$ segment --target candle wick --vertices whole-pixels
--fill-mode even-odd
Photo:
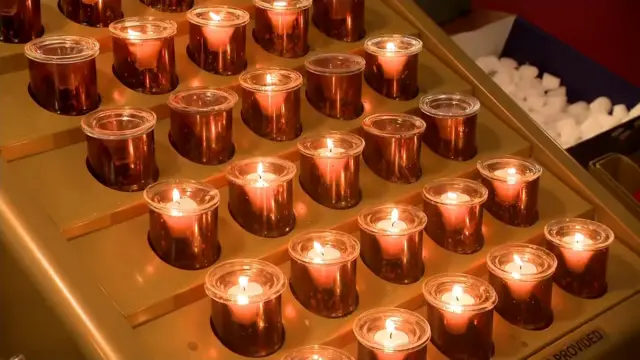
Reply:
[[[459,296],[457,295],[455,296],[456,302],[457,302],[461,301],[459,300]]]
[[[244,293],[245,291],[246,293],[246,286],[244,286],[242,288]]]
[[[325,253],[323,249],[321,249],[320,252],[322,257],[325,257]]]
[[[262,178],[262,174],[258,173],[259,180],[262,181],[263,179]]]
[[[393,331],[390,331],[389,334],[389,339],[391,340],[392,339]]]
[[[395,225],[397,220],[393,220],[391,226],[391,227],[395,227]]]

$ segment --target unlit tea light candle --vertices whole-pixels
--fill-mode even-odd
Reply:
[[[354,42],[362,39],[365,35],[365,0],[313,0],[313,11],[312,20],[314,24],[321,32],[330,37],[341,41]]]
[[[614,238],[613,232],[603,224],[590,220],[574,218],[560,219],[551,222],[545,226],[545,232],[547,249],[555,255],[558,261],[558,265],[553,277],[555,283],[566,291],[576,296],[586,298],[597,298],[603,296],[607,291],[608,287],[606,278],[609,254],[609,246]]]

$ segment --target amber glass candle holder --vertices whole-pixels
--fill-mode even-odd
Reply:
[[[218,208],[220,197],[219,192],[211,186],[205,183],[181,179],[183,180],[166,180],[151,185],[144,190],[144,197],[149,208],[149,224],[148,239],[151,247],[158,257],[168,264],[177,268],[188,270],[198,270],[210,266],[220,257],[221,247],[218,238]]]
[[[191,161],[205,165],[215,165],[223,163],[231,159],[235,152],[235,148],[232,137],[233,109],[238,100],[237,94],[231,90],[221,88],[200,87],[183,90],[170,95],[168,102],[170,109],[170,117],[171,123],[169,136],[171,144],[178,153]]]
[[[86,137],[88,151],[86,162],[87,168],[94,178],[102,184],[115,190],[124,191],[141,191],[158,179],[159,173],[155,158],[155,150],[154,129],[156,122],[156,114],[147,109],[132,107],[115,108],[98,110],[83,118],[81,125]]]
[[[312,20],[314,24],[321,32],[330,37],[337,40],[349,42],[354,42],[362,39],[365,35],[365,0],[313,0],[313,11]]]
[[[615,237],[611,229],[600,223],[589,220],[573,218],[555,220],[547,224],[545,228],[546,244],[547,249],[556,256],[558,264],[553,276],[554,282],[560,287],[573,295],[583,298],[598,298],[606,294],[608,288],[606,276],[609,253],[609,246]]]
[[[41,11],[40,0],[2,0],[0,3],[0,41],[7,43],[26,43],[34,39],[43,35],[44,31],[41,20]]]
[[[195,0],[140,0],[142,3],[155,10],[163,12],[185,12],[192,8]]]
[[[174,39],[177,29],[176,22],[150,17],[130,17],[113,22],[109,26],[112,36],[114,60],[113,65],[113,73],[123,84],[132,90],[148,94],[165,94],[173,90],[178,84],[178,78],[176,72]]]
[[[363,153],[363,158],[368,167],[378,176],[388,181],[396,183],[412,183],[418,181],[423,173],[420,160],[421,150],[421,137],[425,129],[425,123],[417,117],[405,114],[376,114],[365,118],[362,124],[365,147]]]
[[[422,49],[422,41],[414,37],[403,35],[383,35],[367,39],[364,45],[366,65],[364,72],[364,78],[371,88],[385,97],[397,100],[411,100],[419,94],[418,77],[418,55]]]
[[[487,266],[489,270],[489,282],[498,295],[498,302],[495,311],[507,321],[516,326],[529,330],[544,330],[553,323],[553,313],[551,305],[553,283],[552,277],[557,265],[557,260],[552,253],[541,247],[533,245],[513,243],[500,246],[491,250],[487,256]]]
[[[543,171],[541,167],[531,160],[514,157],[502,157],[478,162],[478,170],[482,176],[481,182],[489,191],[488,198],[485,207],[490,214],[500,221],[508,225],[520,227],[529,227],[536,223],[539,218],[538,207],[538,198],[540,177]]]
[[[284,1],[276,0],[253,0],[255,7],[255,27],[253,31],[253,37],[258,45],[259,45],[266,51],[281,57],[290,58],[297,58],[305,55],[309,52],[308,39],[309,17],[309,9],[312,4],[312,0],[288,0]]]
[[[302,133],[302,125],[300,119],[300,88],[302,84],[302,75],[298,72],[293,70],[280,68],[261,68],[243,73],[239,79],[242,90],[242,118],[247,127],[259,136],[272,141],[288,141],[296,138]]]
[[[447,358],[455,360],[475,359],[480,360],[489,360],[494,353],[493,336],[493,310],[498,300],[495,290],[485,281],[479,278],[464,274],[439,274],[428,279],[423,286],[423,293],[427,301],[427,319],[431,327],[431,341]]]
[[[187,14],[189,25],[189,44],[187,50],[187,54],[194,63],[204,70],[219,75],[235,75],[241,73],[247,67],[246,52],[246,26],[250,19],[250,14],[246,11],[238,8],[226,6],[202,6],[190,10]]]
[[[478,252],[484,246],[484,238],[482,233],[483,213],[482,204],[486,201],[488,193],[487,189],[479,183],[474,181],[456,178],[443,178],[429,183],[423,188],[424,212],[429,220],[425,228],[425,232],[436,244],[450,251],[461,254],[468,254]]]
[[[424,133],[423,141],[434,152],[444,158],[459,161],[468,161],[477,155],[476,137],[477,121],[477,114],[480,108],[480,102],[473,96],[453,93],[455,94],[440,94],[428,95],[421,97],[419,106],[422,112],[422,116],[429,130]]]
[[[111,23],[123,17],[122,6],[122,0],[58,0],[58,7],[62,14],[70,20],[80,24],[95,27],[106,27]]]
[[[264,157],[266,158],[253,158],[232,163],[229,168],[226,175],[228,181],[229,195],[229,210],[233,218],[247,231],[255,235],[270,238],[284,236],[293,230],[296,218],[293,208],[293,178],[296,172],[296,166],[288,161],[275,158]]]
[[[364,68],[364,59],[358,55],[338,54],[320,54],[307,59],[305,63],[307,80],[306,95],[308,101],[316,110],[329,117],[346,120],[354,119],[360,116],[364,110],[362,102],[362,72]]]
[[[353,331],[358,341],[357,360],[425,360],[427,356],[427,345],[431,336],[431,332],[429,324],[424,318],[414,312],[397,308],[378,308],[366,312],[360,315],[353,324]]]
[[[422,232],[427,222],[427,218],[421,210],[412,206],[400,205],[384,205],[362,211],[358,216],[358,222],[360,229],[360,252],[363,263],[377,276],[387,281],[398,284],[407,284],[416,282],[424,275],[423,250],[423,236]]]
[[[25,47],[25,55],[28,59],[30,80],[29,87],[29,92],[34,101],[47,110],[56,113],[64,115],[82,115],[98,108],[100,101],[97,84],[97,77],[95,57],[99,54],[99,44],[95,39],[76,36],[54,36],[36,39],[28,43]]]
[[[293,294],[300,304],[310,311],[320,316],[328,318],[335,318],[347,316],[355,310],[358,304],[358,294],[356,286],[356,265],[360,247],[358,241],[351,235],[337,231],[321,230],[307,232],[296,236],[290,240],[288,249],[291,257],[291,275],[290,286]]]
[[[298,142],[298,147],[300,154],[300,174],[299,178],[301,186],[306,193],[315,201],[324,206],[335,209],[345,209],[354,207],[361,201],[361,196],[359,171],[360,155],[364,147],[364,140],[355,134],[343,132],[328,132],[303,137]]]
[[[355,360],[352,356],[341,350],[327,346],[313,345],[298,348],[286,354],[281,360]]]
[[[286,287],[286,276],[275,266],[262,260],[244,259],[238,259],[224,262],[214,266],[208,273],[205,280],[205,291],[211,299],[211,315],[210,319],[212,330],[219,340],[230,350],[240,355],[248,357],[263,357],[274,353],[283,345],[285,334],[284,325],[282,319],[282,305],[281,296]]]

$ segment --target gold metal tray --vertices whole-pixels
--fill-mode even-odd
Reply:
[[[147,244],[147,210],[141,194],[112,191],[96,182],[85,168],[86,145],[79,126],[80,118],[55,115],[37,106],[27,93],[28,75],[21,45],[0,44],[0,218],[0,240],[54,309],[85,356],[94,359],[242,359],[221,345],[208,327],[209,303],[202,286],[206,271],[186,271],[173,268],[158,259]],[[557,316],[552,327],[540,333],[517,329],[497,317],[494,332],[497,358],[521,358],[529,356],[640,291],[640,223],[574,162],[409,0],[366,0],[368,35],[395,33],[419,35],[426,45],[420,56],[420,86],[422,94],[446,91],[473,93],[484,104],[479,116],[478,157],[468,162],[445,161],[423,146],[423,178],[417,183],[406,185],[387,183],[373,174],[364,163],[361,167],[362,203],[350,210],[331,210],[314,203],[295,182],[294,194],[297,223],[295,230],[285,237],[270,239],[258,238],[241,229],[228,214],[224,172],[227,165],[209,166],[196,165],[179,156],[168,143],[167,96],[153,96],[136,93],[121,85],[111,74],[112,57],[109,30],[88,28],[65,19],[56,8],[56,0],[42,0],[45,35],[66,34],[93,36],[102,44],[97,61],[102,107],[126,104],[149,107],[159,115],[156,130],[157,159],[162,179],[182,177],[208,181],[220,189],[221,199],[219,226],[223,260],[242,257],[266,259],[289,273],[286,245],[291,237],[303,230],[329,228],[357,234],[356,214],[362,209],[386,202],[421,204],[421,189],[427,181],[443,177],[478,177],[475,161],[501,155],[532,157],[546,169],[541,181],[539,222],[529,228],[508,227],[487,215],[483,226],[487,245],[480,253],[459,256],[443,250],[425,238],[426,277],[441,272],[471,272],[483,276],[486,251],[503,242],[540,242],[545,223],[560,217],[595,217],[612,228],[619,238],[612,248],[609,272],[609,293],[599,300],[580,300],[555,288],[553,306]],[[283,297],[286,337],[284,347],[268,359],[278,359],[286,352],[302,345],[325,344],[355,350],[351,325],[359,313],[378,306],[399,306],[419,311],[424,304],[420,283],[401,286],[383,282],[360,263],[358,271],[359,307],[355,313],[342,319],[326,319],[313,315],[298,304],[287,289]],[[237,77],[220,77],[202,71],[186,57],[187,23],[184,14],[166,14],[153,11],[136,1],[123,1],[125,15],[154,15],[175,20],[180,26],[175,42],[180,88],[198,85],[237,87]],[[238,106],[234,111],[235,160],[258,155],[270,155],[297,161],[296,141],[277,143],[258,138],[241,123]],[[323,116],[303,101],[303,127],[306,134],[328,130],[359,131],[360,121],[340,121]],[[364,86],[365,116],[380,112],[416,112],[417,101],[392,101]],[[363,53],[363,42],[345,43],[329,39],[311,26],[309,40],[313,53],[344,52]],[[282,59],[264,52],[251,39],[247,42],[250,67],[277,65],[303,70],[304,59]],[[234,4],[252,10],[251,0],[236,0]],[[429,358],[443,358],[432,346]],[[42,358],[68,358],[65,353]],[[206,3],[228,3],[228,0],[215,0]]]

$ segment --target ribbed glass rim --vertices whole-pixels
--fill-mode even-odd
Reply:
[[[424,121],[418,117],[412,115],[400,113],[381,113],[367,116],[362,122],[362,128],[369,133],[387,137],[405,137],[418,135],[423,133],[426,129],[426,125]],[[411,123],[414,127],[414,129],[402,132],[392,132],[380,130],[374,127],[375,122],[389,119],[395,119],[399,121]]]
[[[82,129],[85,134],[94,138],[108,140],[127,139],[142,135],[154,129],[157,119],[156,113],[148,109],[139,107],[126,107],[119,107],[100,109],[93,112],[84,117],[81,121],[81,125]],[[126,121],[130,120],[139,122],[139,126],[125,130],[108,130],[97,128],[101,120],[110,120],[114,118]]]
[[[353,356],[342,350],[331,347],[319,345],[308,346],[300,347],[284,355],[281,360],[354,360]]]
[[[253,0],[254,5],[260,8],[268,10],[282,11],[286,11],[301,10],[311,7],[313,0],[290,0],[286,1],[272,0]]]
[[[426,95],[420,98],[419,103],[420,110],[424,113],[431,116],[439,118],[453,118],[468,117],[477,114],[480,109],[480,102],[473,96],[460,93],[439,93],[437,94]],[[460,104],[464,105],[465,109],[455,113],[442,111],[434,107],[433,105],[447,103]]]
[[[306,70],[321,75],[349,75],[361,72],[364,70],[366,63],[365,59],[358,55],[337,53],[328,53],[326,54],[319,54],[306,59],[305,64]],[[323,59],[333,59],[344,62],[345,67],[334,68],[326,66],[322,66],[313,63]]]
[[[176,34],[177,30],[177,24],[171,20],[166,20],[159,18],[147,16],[142,16],[138,17],[127,17],[113,22],[109,25],[109,29],[112,35],[120,38],[140,40],[165,38]],[[146,33],[136,32],[138,34],[132,35],[129,30],[133,27],[143,27],[154,30]]]
[[[358,215],[358,224],[360,228],[372,234],[381,235],[390,235],[395,236],[412,234],[418,231],[422,231],[427,223],[427,216],[422,210],[414,206],[398,204],[384,204],[386,205],[377,206],[362,210]],[[387,233],[385,232],[369,221],[369,217],[379,212],[391,214],[394,209],[398,210],[398,213],[410,213],[414,221],[415,222],[403,230],[394,231],[393,233]]]
[[[358,316],[354,322],[353,327],[353,332],[360,343],[371,349],[393,352],[407,351],[420,348],[429,342],[431,335],[431,330],[428,321],[415,312],[399,308],[386,307],[382,307],[367,311]],[[371,331],[374,329],[368,329],[367,326],[373,319],[378,320],[378,318],[384,318],[389,319],[394,318],[414,326],[419,336],[406,344],[389,348],[373,340],[374,336],[369,334],[367,330]]]
[[[225,88],[219,88],[203,86],[199,87],[189,88],[170,94],[167,105],[174,110],[193,113],[212,112],[219,112],[228,110],[234,107],[238,100],[238,95],[232,90]],[[183,102],[185,96],[199,95],[211,97],[219,97],[224,99],[225,101],[220,104],[211,106],[202,106],[198,107],[193,105],[188,105]]]
[[[361,154],[365,145],[364,139],[357,135],[349,132],[333,131],[328,131],[316,134],[306,135],[300,138],[297,144],[299,151],[304,155],[316,158],[344,158]],[[327,139],[334,141],[334,145],[339,146],[344,150],[343,152],[327,154],[325,153],[319,153],[318,150],[313,148],[314,143],[315,144]]]
[[[506,182],[506,178],[494,175],[496,170],[491,171],[490,167],[500,164],[505,164],[500,168],[520,167],[524,168],[527,172],[524,174],[519,173],[520,179],[525,182],[529,182],[539,178],[543,171],[543,168],[538,164],[532,160],[514,156],[505,156],[503,157],[477,161],[477,168],[481,174],[483,176],[492,180]]]
[[[368,38],[364,44],[365,51],[374,55],[393,56],[406,56],[416,54],[422,50],[423,44],[421,40],[413,36],[396,34],[388,34]],[[387,44],[391,42],[397,46],[393,49],[388,49]]]
[[[443,273],[428,278],[423,284],[423,294],[428,302],[433,306],[445,311],[468,312],[481,312],[491,310],[496,306],[498,299],[497,293],[489,283],[480,278],[466,274],[458,273]],[[476,302],[472,304],[457,304],[453,305],[442,300],[442,296],[447,292],[451,292],[454,285],[460,285],[465,291],[465,292],[474,298]]]
[[[487,254],[486,259],[487,267],[489,271],[503,279],[508,279],[512,278],[512,274],[500,266],[499,262],[503,256],[517,254],[525,256],[529,256],[538,258],[539,262],[545,265],[535,273],[531,274],[520,274],[518,280],[530,282],[537,281],[548,278],[552,276],[557,266],[557,259],[551,252],[542,247],[534,245],[522,243],[512,243],[499,246],[494,248]]]
[[[272,165],[274,165],[282,167],[282,171],[277,174],[274,179],[262,180],[269,183],[274,184],[287,182],[293,178],[297,169],[295,164],[289,161],[274,157],[254,157],[248,159],[236,161],[230,164],[225,176],[231,182],[245,186],[253,186],[261,180],[255,179],[247,179],[247,177],[241,175],[241,169],[247,166],[262,163],[266,171]]]
[[[343,232],[332,230],[312,230],[297,235],[292,238],[288,245],[288,251],[291,257],[299,262],[316,266],[320,266],[333,265],[345,263],[355,260],[359,256],[360,250],[360,244],[354,236]],[[328,244],[333,245],[340,244],[339,248],[344,250],[339,258],[335,259],[325,260],[321,262],[317,262],[309,258],[301,251],[301,247],[308,244],[309,250],[313,248],[314,241],[324,246]],[[331,246],[337,248],[337,246]]]
[[[24,53],[27,58],[34,61],[46,63],[63,64],[75,63],[95,58],[99,54],[100,48],[98,41],[93,38],[78,36],[68,36],[48,36],[35,39],[26,44],[24,48]],[[74,53],[66,55],[52,55],[44,54],[45,50],[54,49],[58,49],[63,48],[67,49],[74,48]]]
[[[244,88],[256,92],[280,92],[291,91],[300,88],[303,82],[303,77],[299,72],[291,69],[276,67],[266,67],[243,72],[239,77],[240,85]],[[267,75],[274,75],[275,79],[281,81],[278,84],[264,85],[257,84],[251,80],[258,76],[265,76]]]
[[[187,12],[187,18],[189,22],[202,26],[224,28],[244,26],[250,21],[250,14],[246,11],[237,7],[222,5],[206,5],[204,6],[198,6],[193,8]],[[210,15],[208,19],[201,17],[203,15],[208,16],[210,12],[214,12],[216,10],[218,14],[222,13],[222,16],[218,15],[221,19],[213,19]]]
[[[151,209],[162,214],[169,215],[173,215],[174,209],[168,205],[171,203],[160,203],[153,198],[155,194],[173,189],[191,190],[196,189],[208,192],[208,197],[206,202],[199,204],[197,208],[189,209],[180,209],[180,213],[187,215],[197,215],[213,209],[219,205],[220,199],[220,195],[218,190],[209,184],[188,179],[169,179],[154,183],[146,188],[143,193],[143,197]]]
[[[589,251],[594,251],[606,248],[611,244],[615,237],[613,231],[605,225],[596,221],[578,218],[564,218],[554,220],[548,223],[545,227],[544,231],[546,239],[559,247],[576,250],[575,247],[563,241],[566,232],[578,233],[579,232],[587,236],[592,243],[580,243],[580,250]]]
[[[273,278],[274,282],[259,295],[253,296],[247,298],[247,304],[253,304],[263,302],[274,298],[283,293],[286,288],[286,277],[282,271],[274,265],[263,260],[251,259],[236,259],[223,262],[213,266],[208,272],[205,279],[205,291],[210,298],[217,301],[225,303],[232,303],[237,300],[237,296],[229,295],[224,289],[220,288],[218,281],[221,277],[226,276],[230,273],[253,272],[262,272],[267,274]]]
[[[488,197],[488,189],[478,182],[472,180],[461,178],[441,178],[427,183],[423,188],[422,194],[424,199],[439,205],[458,205],[471,206],[484,203]],[[441,200],[441,196],[445,193],[433,193],[433,189],[440,186],[448,186],[451,188],[446,191],[455,191],[460,192],[470,197],[470,200],[466,201],[456,201],[455,204]],[[470,194],[469,191],[462,191],[464,187],[472,189],[478,194]]]

